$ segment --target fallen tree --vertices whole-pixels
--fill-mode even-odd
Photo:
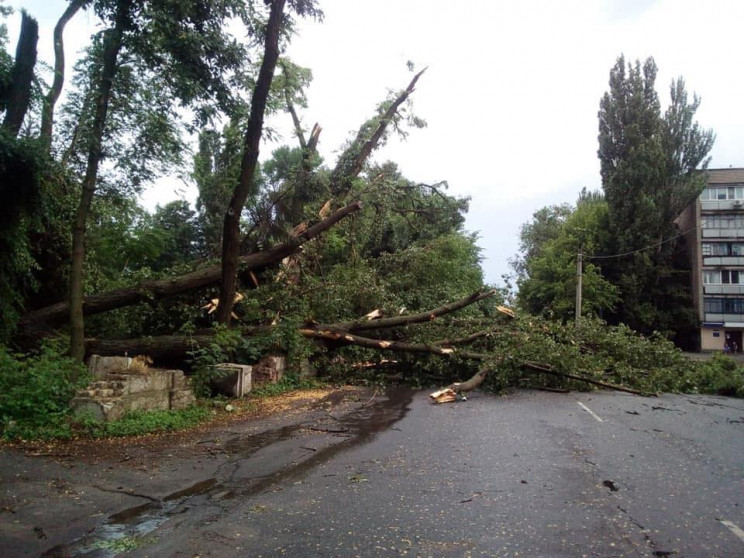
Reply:
[[[471,344],[495,334],[501,328],[494,326],[491,330],[481,331],[459,338],[415,343],[391,339],[385,339],[362,336],[352,331],[386,329],[432,321],[495,295],[494,290],[472,294],[464,298],[426,312],[378,319],[362,319],[342,324],[312,324],[298,329],[297,333],[307,339],[311,339],[337,346],[346,345],[381,351],[426,354],[461,361],[474,361],[482,363],[478,371],[467,380],[450,384],[431,396],[438,402],[455,401],[455,394],[471,391],[481,386],[491,372],[504,365],[507,360],[503,354],[463,350],[456,347]],[[198,349],[210,346],[215,340],[215,332],[186,336],[163,336],[124,340],[90,339],[86,341],[86,353],[102,355],[145,354],[154,359],[181,358]],[[516,366],[530,373],[539,373],[613,390],[639,395],[653,395],[652,393],[578,374],[560,371],[550,364],[530,361],[518,361]],[[240,335],[250,337],[270,334],[275,326],[243,327]],[[345,330],[339,325],[347,325]]]
[[[216,265],[176,277],[149,281],[130,287],[118,289],[96,295],[90,295],[84,298],[83,310],[85,315],[91,315],[109,311],[149,300],[154,300],[176,295],[217,284],[221,276],[221,267]],[[354,202],[338,210],[331,215],[281,244],[268,250],[253,253],[240,257],[241,271],[246,272],[277,264],[286,257],[297,252],[306,243],[351,214],[361,209],[361,202]],[[68,301],[55,304],[29,313],[23,316],[20,323],[21,334],[28,336],[58,326],[68,318],[70,309]]]
[[[352,334],[353,330],[390,328],[394,322],[398,327],[425,321],[429,322],[490,297],[497,292],[492,290],[472,294],[462,299],[427,312],[395,317],[388,319],[367,320],[368,327],[362,329],[363,321],[349,322],[357,325],[357,329],[342,330],[338,324],[330,325],[322,325],[318,324],[298,330],[301,335],[308,338],[352,344],[375,349],[390,349],[408,352],[432,352],[443,355],[454,353],[454,349],[448,347],[465,343],[473,340],[467,339],[447,341],[435,344],[415,344],[368,338]],[[90,338],[86,340],[86,354],[97,354],[103,356],[113,356],[145,354],[155,359],[172,358],[183,358],[191,351],[205,347],[214,342],[216,332],[211,331],[188,335],[152,336],[134,339],[104,339]],[[273,326],[241,327],[241,335],[248,337],[269,334]],[[471,353],[458,351],[458,355],[469,355],[474,358],[478,358],[475,353]],[[482,337],[485,333],[479,333],[477,337]]]

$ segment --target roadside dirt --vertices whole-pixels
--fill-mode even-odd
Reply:
[[[374,389],[344,387],[336,389],[305,390],[270,398],[232,403],[234,411],[217,410],[212,420],[188,431],[126,438],[47,443],[7,444],[0,446],[0,548],[4,557],[23,556],[113,556],[117,554],[100,542],[100,537],[91,542],[86,540],[105,523],[120,519],[141,508],[171,509],[163,502],[178,502],[190,496],[229,485],[234,470],[264,450],[268,453],[271,445],[284,444],[285,448],[266,461],[256,473],[264,484],[304,459],[317,456],[324,449],[345,443],[353,436],[344,420],[351,415],[369,412],[386,397]]]

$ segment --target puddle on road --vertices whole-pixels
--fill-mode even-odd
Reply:
[[[212,478],[198,483],[186,489],[175,492],[158,501],[153,501],[126,509],[110,516],[107,520],[88,535],[71,543],[54,547],[43,554],[43,558],[92,556],[103,558],[108,558],[150,543],[151,533],[173,516],[188,513],[189,509],[186,505],[197,496],[205,496],[209,499],[226,500],[237,497],[249,497],[259,493],[280,482],[301,476],[341,453],[369,442],[379,433],[388,429],[406,415],[415,392],[407,388],[396,388],[387,391],[379,401],[370,403],[334,420],[335,429],[328,428],[327,434],[337,437],[341,440],[319,450],[307,459],[296,463],[289,462],[272,474],[243,479],[233,483]],[[301,432],[318,423],[313,421],[278,428],[254,435],[238,436],[228,441],[224,447],[231,454],[230,461],[248,459],[256,452],[275,443],[302,438]]]

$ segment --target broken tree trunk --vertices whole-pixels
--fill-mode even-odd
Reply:
[[[113,356],[126,354],[147,354],[155,359],[184,357],[190,350],[208,345],[214,340],[214,334],[210,332],[202,332],[192,336],[179,336],[175,335],[150,337],[135,339],[86,339],[86,353],[104,356]],[[456,350],[451,347],[442,347],[435,344],[416,344],[382,340],[358,336],[330,325],[319,325],[312,328],[308,327],[300,330],[301,334],[308,338],[359,345],[374,349],[384,349],[411,352],[430,353],[444,356],[456,354],[460,358],[483,360],[487,355],[465,351]],[[474,294],[455,302],[427,312],[410,315],[414,322],[422,316],[442,315],[476,302],[494,293],[492,292]],[[267,332],[272,326],[244,327],[241,332],[245,336],[251,336]],[[404,320],[401,325],[406,325],[405,316],[399,316],[394,320]],[[452,340],[453,345],[460,340]]]
[[[85,316],[104,312],[150,300],[163,298],[214,285],[220,280],[221,272],[220,266],[214,266],[176,277],[145,282],[134,286],[85,297],[83,308]],[[296,237],[292,237],[285,243],[267,250],[246,255],[241,258],[241,268],[246,271],[259,269],[279,262],[284,258],[296,252],[303,244],[317,236],[351,214],[362,208],[361,202],[355,202],[337,211],[325,219],[310,227]],[[20,329],[23,335],[32,337],[62,323],[69,315],[69,303],[61,302],[26,314],[21,320]]]

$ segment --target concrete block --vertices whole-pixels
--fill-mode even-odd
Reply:
[[[169,391],[169,403],[170,409],[176,410],[183,409],[188,407],[196,402],[196,397],[191,389],[179,389]]]
[[[154,391],[167,391],[172,389],[173,381],[173,371],[167,370],[150,369],[147,373],[129,374],[125,385],[124,392],[126,395]]]
[[[216,369],[225,372],[221,376],[212,382],[213,388],[219,393],[232,397],[241,398],[248,394],[252,388],[252,366],[239,364],[228,363],[224,363],[215,366]]]
[[[76,416],[88,412],[100,420],[116,420],[128,412],[136,410],[161,410],[185,408],[195,402],[195,397],[188,384],[188,380],[181,370],[168,370],[150,369],[145,372],[115,373],[103,379],[93,382],[73,399],[72,405]]]
[[[132,358],[128,357],[104,357],[97,355],[91,355],[88,361],[88,370],[92,377],[96,379],[103,379],[110,373],[125,370],[132,364]]]

